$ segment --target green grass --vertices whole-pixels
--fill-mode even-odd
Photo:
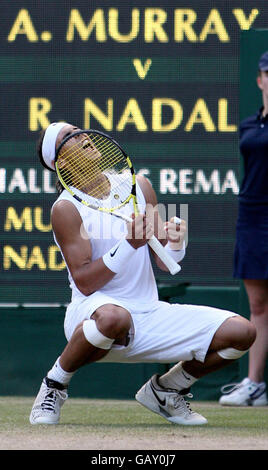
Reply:
[[[238,408],[220,407],[216,402],[193,402],[192,408],[208,418],[208,424],[204,426],[189,427],[172,425],[156,414],[152,413],[134,401],[69,399],[63,407],[60,424],[56,426],[30,426],[28,419],[33,399],[20,397],[0,397],[0,449],[30,449],[82,449],[174,449],[237,449],[268,449],[268,407],[255,408],[249,407]]]

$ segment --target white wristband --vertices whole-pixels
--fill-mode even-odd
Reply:
[[[185,240],[183,243],[183,248],[179,250],[175,250],[171,248],[170,249],[169,242],[165,245],[165,249],[173,259],[177,262],[181,261],[184,257],[186,252],[185,247]]]
[[[128,241],[124,238],[107,252],[102,256],[104,264],[113,272],[118,273],[125,269],[125,265],[129,262],[130,257],[136,252],[136,249],[132,247]]]

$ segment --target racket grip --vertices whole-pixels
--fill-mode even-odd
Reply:
[[[181,270],[181,266],[175,262],[175,261],[167,252],[163,246],[155,236],[153,236],[149,241],[148,239],[148,243],[153,250],[158,256],[161,260],[166,266],[169,270],[172,275],[176,274],[177,273]]]

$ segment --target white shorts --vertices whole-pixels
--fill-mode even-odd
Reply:
[[[108,354],[98,362],[138,363],[174,363],[184,359],[188,361],[194,358],[199,361],[204,362],[206,354],[215,333],[220,326],[226,319],[238,315],[233,312],[205,306],[182,304],[171,304],[161,301],[156,301],[149,311],[142,312],[139,305],[139,312],[122,301],[118,301],[97,291],[84,300],[73,301],[67,308],[64,325],[65,336],[69,341],[77,325],[84,320],[89,319],[96,309],[105,304],[111,304],[123,307],[131,314],[133,324],[130,333],[130,340],[128,346],[123,346],[114,344]]]

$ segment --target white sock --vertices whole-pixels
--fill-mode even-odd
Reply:
[[[50,371],[46,374],[48,378],[67,386],[69,383],[71,379],[74,374],[74,372],[68,372],[64,371],[60,365],[59,361],[59,357],[57,360]]]
[[[165,388],[169,388],[177,390],[181,390],[189,388],[189,387],[195,383],[198,379],[192,376],[182,368],[182,361],[174,366],[166,373],[159,378],[159,384]]]

